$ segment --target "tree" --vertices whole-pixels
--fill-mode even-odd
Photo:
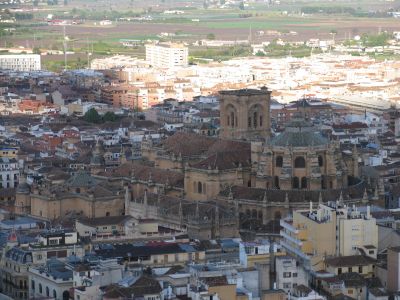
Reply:
[[[207,34],[206,38],[208,39],[206,40],[215,40],[216,37],[214,33],[211,33]]]
[[[117,115],[116,117],[115,113],[111,112],[106,112],[103,117],[103,121],[108,122],[115,122],[117,119]]]
[[[41,51],[39,47],[34,47],[32,50],[33,53],[36,54],[41,54]]]
[[[101,123],[102,121],[102,120],[101,116],[100,116],[95,108],[92,108],[86,112],[83,118],[84,118],[85,121],[92,123]]]

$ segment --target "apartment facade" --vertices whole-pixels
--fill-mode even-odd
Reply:
[[[4,157],[5,158],[0,158],[0,189],[3,188],[13,188],[17,187],[19,180],[20,173],[18,161],[14,158],[10,158]]]
[[[166,68],[188,66],[188,48],[182,44],[162,43],[159,44],[152,44],[146,45],[146,59],[153,67]]]
[[[38,54],[25,54],[23,55],[0,55],[0,69],[4,69],[16,71],[37,71],[41,69],[41,56]]]
[[[341,204],[341,200],[335,203],[321,204],[314,210],[310,202],[310,209],[294,211],[292,219],[281,220],[280,224],[284,228],[281,232],[283,239],[281,244],[286,250],[289,253],[300,259],[308,267],[312,266],[317,271],[323,269],[323,261],[325,256],[346,256],[358,254],[358,249],[372,248],[376,250],[378,243],[378,228],[376,224],[376,219],[372,217],[368,206],[366,214],[360,213],[355,206],[350,208]]]

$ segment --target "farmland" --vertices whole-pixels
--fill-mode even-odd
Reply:
[[[331,39],[334,31],[336,40],[340,41],[353,36],[365,33],[375,34],[384,31],[400,31],[400,20],[381,13],[397,6],[400,7],[400,1],[386,2],[368,1],[344,1],[331,4],[310,1],[300,2],[284,1],[279,5],[269,5],[259,2],[251,4],[243,10],[236,8],[225,9],[203,8],[203,1],[149,0],[144,1],[132,0],[114,2],[116,1],[69,0],[66,5],[47,6],[41,5],[34,9],[26,7],[26,14],[32,14],[32,19],[20,20],[15,25],[9,24],[1,26],[14,28],[12,33],[6,33],[0,29],[1,46],[8,46],[59,50],[63,49],[63,34],[64,28],[67,39],[67,49],[85,57],[86,52],[93,52],[94,56],[110,54],[129,54],[143,57],[144,53],[143,43],[149,40],[178,41],[190,44],[211,37],[218,40],[245,40],[251,37],[253,43],[260,43],[264,41],[272,41],[280,38],[286,41],[305,41],[311,38]],[[50,14],[59,19],[84,19],[83,23],[69,26],[48,26],[44,19]],[[138,40],[138,46],[126,48],[119,42],[123,40]],[[103,19],[108,19],[112,21],[111,25],[101,26],[98,22]],[[164,14],[163,11],[168,10],[181,10],[180,14]],[[376,9],[378,17],[367,16],[372,9]],[[63,60],[56,55],[43,60]],[[192,53],[208,53],[203,49],[195,49]],[[305,14],[301,11],[315,11],[319,13]],[[343,13],[336,13],[338,7],[343,7]],[[146,15],[147,19],[140,19]],[[360,7],[367,8],[362,11]],[[329,5],[325,11],[325,6]]]

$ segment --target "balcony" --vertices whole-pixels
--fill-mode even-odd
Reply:
[[[289,235],[284,231],[280,231],[280,235],[285,239],[295,244],[300,247],[301,247],[303,243],[301,242],[303,241],[297,240],[299,239],[293,237]]]
[[[309,256],[298,249],[294,247],[293,247],[284,241],[279,242],[281,243],[282,247],[286,249],[289,253],[292,253],[301,258],[305,260],[309,260],[310,258]]]
[[[287,230],[295,234],[298,234],[298,230],[291,224],[285,220],[283,219],[281,219],[280,222],[280,226],[281,226]]]

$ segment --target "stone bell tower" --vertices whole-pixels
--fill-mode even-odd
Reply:
[[[219,92],[220,98],[220,137],[224,139],[244,140],[253,141],[261,141],[267,139],[270,135],[270,105],[271,91],[264,87],[260,89],[223,90]]]

